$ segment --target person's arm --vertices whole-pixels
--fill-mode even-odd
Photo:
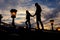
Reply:
[[[34,13],[33,18],[36,14],[36,11],[35,14]]]
[[[34,16],[29,13],[29,14],[32,18]]]
[[[31,18],[32,17],[34,16],[30,14]]]
[[[37,7],[35,13],[33,16],[35,16],[37,13]]]
[[[35,13],[35,14],[31,16],[33,17],[37,14]]]

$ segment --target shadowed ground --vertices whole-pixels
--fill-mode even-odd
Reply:
[[[47,39],[48,40],[53,38],[56,39],[60,38],[57,36],[60,36],[60,32],[56,31],[57,30],[53,31],[51,30],[47,30],[41,31],[43,30],[36,30],[36,28],[34,32],[34,30],[21,28],[17,29],[11,27],[7,27],[1,26],[0,29],[0,39],[4,39],[13,40],[18,40],[23,39],[27,40],[25,39],[29,40],[30,38],[30,40],[34,39],[38,40],[36,39]],[[58,37],[59,38],[57,38],[57,37]]]

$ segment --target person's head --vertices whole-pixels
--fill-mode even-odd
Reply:
[[[0,13],[0,18],[3,18],[1,14]]]
[[[35,6],[38,6],[38,3],[35,3]]]
[[[26,13],[29,13],[28,9],[27,11],[26,9]]]
[[[28,11],[29,10],[26,10],[26,14]]]

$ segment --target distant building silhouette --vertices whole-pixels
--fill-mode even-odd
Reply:
[[[33,16],[28,12],[30,11],[26,10],[26,23],[25,21],[27,28],[29,24],[29,28],[31,28],[30,17],[31,16]]]
[[[39,4],[37,3],[35,3],[36,8],[36,12],[33,16],[37,15],[36,16],[36,20],[38,29],[40,29],[39,26],[39,21],[41,23],[42,29],[44,29],[43,22],[42,24],[41,17],[41,12],[42,10]]]

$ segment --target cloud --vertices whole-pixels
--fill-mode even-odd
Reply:
[[[52,9],[51,13],[49,13],[44,17],[46,17],[45,24],[46,22],[45,26],[47,24],[48,25],[50,24],[48,24],[50,20],[51,19],[55,20],[54,21],[54,29],[56,29],[56,27],[60,27],[60,6],[56,7],[53,11]]]
[[[19,0],[19,2],[23,3],[33,1],[31,0]]]
[[[5,10],[5,9],[14,8],[18,6],[18,5],[21,6],[25,5],[26,4],[31,1],[33,0],[0,0],[0,9]]]
[[[54,18],[59,17],[60,11],[60,7],[58,7],[54,9],[50,12],[52,13],[50,13],[45,16],[47,19],[47,20],[51,18]]]
[[[0,3],[3,3],[4,1],[5,0],[0,0]]]
[[[41,5],[42,10],[41,14],[42,16],[42,20],[45,21],[49,18],[50,19],[49,15],[53,13],[51,12],[55,9],[51,8],[49,8],[49,7],[45,5]]]

